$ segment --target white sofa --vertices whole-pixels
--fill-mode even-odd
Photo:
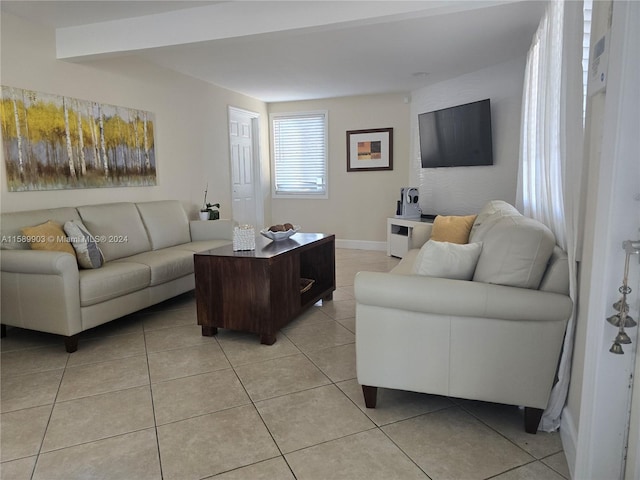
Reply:
[[[2,336],[6,335],[6,325],[66,336],[65,343],[68,353],[77,350],[78,333],[194,289],[193,253],[232,243],[233,223],[228,220],[204,221],[189,221],[180,201],[167,200],[138,203],[114,203],[7,213],[3,213],[1,218],[2,248],[0,252],[1,284],[1,312]],[[68,221],[81,221],[90,233],[97,238],[105,262],[100,268],[88,269],[79,268],[76,257],[68,252],[32,250],[29,243],[25,242],[22,228],[41,224],[50,220],[61,225]]]
[[[520,215],[515,208],[504,202],[494,201],[486,205],[476,218],[469,239],[470,243],[482,242],[482,249],[471,280],[457,280],[413,274],[419,249],[411,250],[390,273],[360,272],[355,277],[357,378],[362,387],[367,407],[375,408],[377,387],[390,388],[521,406],[525,406],[525,430],[535,434],[553,385],[565,330],[573,305],[569,295],[568,261],[564,251],[548,242],[550,231],[540,223]]]

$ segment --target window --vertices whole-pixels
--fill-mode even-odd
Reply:
[[[307,112],[271,114],[272,135],[273,183],[273,196],[277,198],[306,197],[327,198],[327,111]]]

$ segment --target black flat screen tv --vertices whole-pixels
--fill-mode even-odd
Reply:
[[[421,162],[423,168],[493,165],[493,159],[490,98],[480,101],[420,114],[418,115]]]

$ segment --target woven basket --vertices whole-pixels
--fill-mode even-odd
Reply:
[[[253,226],[249,225],[242,225],[234,227],[233,240],[233,250],[236,251],[251,250],[255,250],[255,231]]]

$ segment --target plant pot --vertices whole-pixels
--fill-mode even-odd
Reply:
[[[200,220],[209,220],[209,211],[201,211],[200,210],[199,215]]]

